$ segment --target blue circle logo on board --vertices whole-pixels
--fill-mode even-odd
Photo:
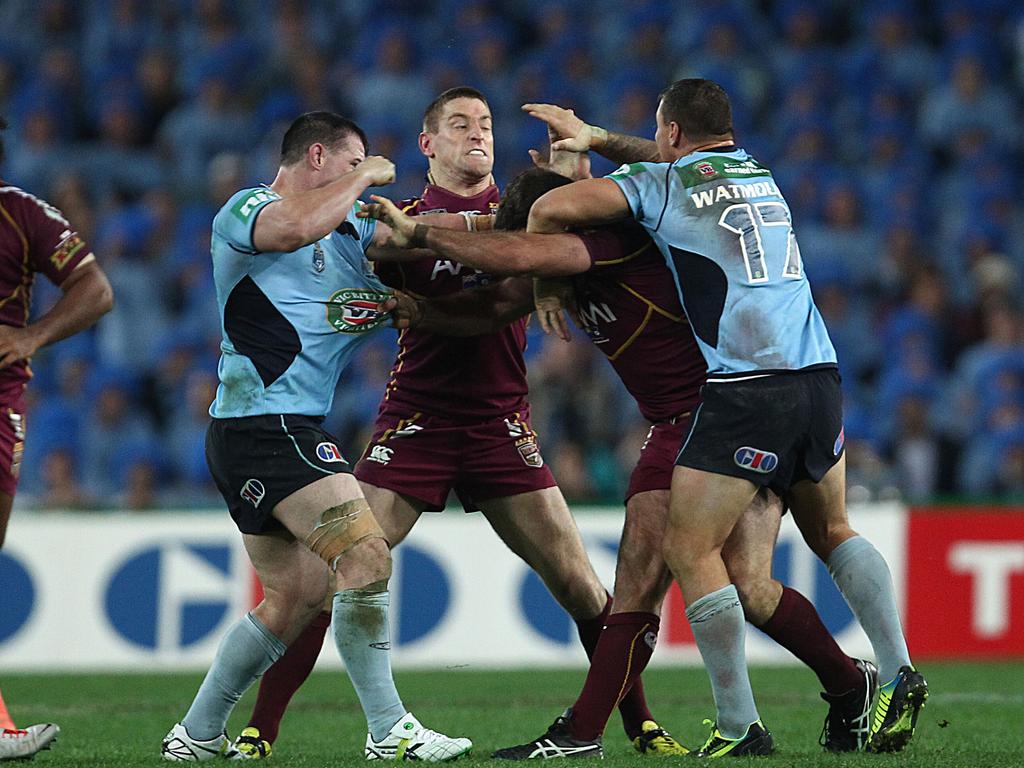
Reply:
[[[230,596],[234,590],[231,568],[232,548],[226,544],[193,544],[171,542],[135,553],[115,571],[106,588],[104,601],[107,618],[116,632],[129,642],[149,650],[187,648],[206,639],[220,624],[231,607]]]
[[[0,601],[0,645],[18,633],[28,621],[34,609],[36,600],[36,590],[29,571],[15,557],[0,551],[0,583],[3,589],[3,595]]]

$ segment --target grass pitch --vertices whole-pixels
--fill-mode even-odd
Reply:
[[[739,763],[762,766],[882,766],[999,768],[1024,765],[1024,664],[954,664],[923,664],[932,694],[919,722],[916,739],[905,752],[895,755],[826,755],[816,744],[826,709],[813,674],[802,668],[754,668],[751,674],[762,717],[775,736],[778,751],[771,758],[741,758]],[[49,720],[59,723],[63,732],[54,749],[35,758],[38,768],[73,766],[164,766],[158,755],[161,738],[186,709],[201,680],[201,674],[36,675],[3,674],[0,686],[18,725]],[[463,768],[486,763],[492,750],[536,737],[575,697],[585,674],[581,671],[480,671],[458,669],[434,672],[399,672],[396,677],[405,702],[429,727],[474,739],[474,755],[459,762]],[[366,765],[361,758],[365,727],[354,692],[342,672],[317,672],[297,694],[284,721],[270,765],[312,767]],[[710,691],[703,669],[651,669],[644,677],[649,700],[658,721],[688,746],[699,745],[706,735],[700,719],[713,716]],[[616,713],[605,735],[606,765],[687,764],[683,759],[641,758],[626,741]],[[228,727],[236,735],[251,710],[254,689],[240,702]]]

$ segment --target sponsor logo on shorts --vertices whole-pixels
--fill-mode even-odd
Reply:
[[[341,453],[339,448],[333,443],[329,442],[320,442],[316,448],[316,453],[319,459],[326,463],[332,463],[336,462],[347,463]]]
[[[503,420],[507,428],[509,437],[522,437],[526,432],[526,428],[524,424],[516,419],[511,420],[507,418]]]
[[[394,449],[381,445],[375,445],[372,448],[366,460],[386,465],[390,462]]]
[[[838,456],[842,450],[845,442],[845,427],[842,427],[836,439],[834,444],[833,449],[834,456]]]
[[[246,481],[243,486],[240,493],[241,498],[251,503],[256,509],[265,496],[265,488],[262,482],[255,478],[251,478]]]
[[[544,465],[543,459],[541,454],[539,448],[532,438],[525,438],[516,442],[516,447],[527,466],[538,468]]]
[[[20,441],[24,440],[25,436],[24,421],[23,415],[8,408],[8,419],[16,440]]]
[[[368,289],[347,288],[335,292],[327,302],[327,320],[337,332],[355,334],[368,332],[383,325],[387,322],[389,314],[379,311],[379,305],[391,295],[387,292]]]
[[[777,466],[779,462],[778,456],[774,453],[750,447],[741,447],[734,453],[734,460],[736,464],[742,468],[765,474],[772,472]]]
[[[387,651],[391,651],[391,645],[389,641],[385,641],[383,642],[379,642],[369,643],[370,647],[375,649]]]
[[[657,634],[653,631],[648,631],[644,636],[644,641],[649,647],[652,651],[656,649],[655,648],[657,643]]]

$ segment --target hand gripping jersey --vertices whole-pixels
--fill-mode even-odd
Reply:
[[[355,218],[358,203],[340,225],[321,240],[289,253],[256,251],[252,238],[255,221],[263,208],[280,198],[273,190],[263,187],[240,190],[226,202],[214,219],[211,247],[215,282],[222,323],[221,357],[218,369],[220,384],[209,414],[216,419],[271,414],[293,414],[321,417],[329,412],[339,376],[362,340],[373,330],[387,324],[387,315],[377,312],[377,306],[390,294],[373,272],[365,256],[377,224],[372,220]]]
[[[414,329],[403,331],[399,337],[399,350],[381,409],[393,408],[406,413],[423,413],[455,420],[473,421],[524,410],[528,390],[523,353],[526,343],[524,318],[493,334],[460,338],[444,336]],[[378,264],[378,272],[387,284],[420,297],[443,296],[490,282],[488,275],[448,259],[422,259],[411,262]],[[498,190],[493,185],[475,197],[463,197],[434,185],[428,185],[422,197],[401,205],[407,214],[424,216],[438,212],[463,212],[494,213],[499,203]]]
[[[31,294],[36,272],[42,272],[56,285],[60,285],[83,260],[92,254],[89,248],[60,211],[42,200],[17,187],[6,185],[0,180],[0,325],[22,328],[28,324],[31,302]],[[20,359],[0,370],[0,395],[20,395],[31,376],[28,362]]]
[[[670,163],[640,163],[624,166],[609,176],[623,190],[635,219],[649,231],[672,272],[679,295],[708,366],[708,381],[736,378],[744,375],[836,366],[836,356],[823,321],[814,304],[792,227],[790,210],[768,170],[741,149],[730,147],[718,151],[693,153]]]
[[[605,355],[638,405],[643,417],[652,422],[668,421],[693,410],[699,401],[706,365],[687,322],[670,274],[658,249],[642,227],[632,221],[579,235],[589,253],[592,265],[589,270],[573,278],[578,308],[577,321],[592,341]]]

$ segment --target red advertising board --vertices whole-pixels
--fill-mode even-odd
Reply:
[[[910,510],[908,537],[906,599],[906,633],[913,657],[995,658],[1011,656],[1024,657],[1024,509],[917,508]]]

